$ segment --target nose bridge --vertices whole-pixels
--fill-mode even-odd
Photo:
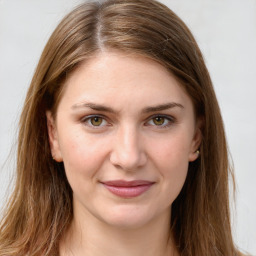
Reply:
[[[119,128],[117,132],[112,152],[111,156],[111,160],[114,165],[116,165],[125,170],[133,170],[144,165],[146,161],[146,157],[139,128],[134,125],[128,124],[130,125],[125,125]]]

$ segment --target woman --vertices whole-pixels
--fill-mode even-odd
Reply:
[[[95,2],[85,3],[66,16],[53,33],[43,52],[29,89],[20,121],[16,187],[1,225],[0,234],[0,255],[142,255],[240,255],[232,241],[229,212],[228,177],[231,173],[228,162],[226,141],[220,111],[208,72],[199,49],[189,30],[175,14],[162,4],[151,0],[109,0],[102,3]]]

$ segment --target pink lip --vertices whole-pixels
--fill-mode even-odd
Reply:
[[[102,183],[110,192],[118,196],[125,198],[129,198],[136,197],[142,194],[148,190],[154,183],[154,182],[142,180],[127,181],[121,180],[112,180],[114,181],[110,181],[102,182]]]

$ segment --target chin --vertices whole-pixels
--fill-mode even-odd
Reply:
[[[140,228],[148,224],[154,217],[153,215],[149,215],[149,211],[145,209],[144,210],[142,206],[137,206],[133,207],[129,206],[121,206],[117,207],[111,208],[109,212],[105,211],[102,220],[103,221],[110,226],[122,229],[135,229]]]

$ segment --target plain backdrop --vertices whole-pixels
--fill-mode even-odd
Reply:
[[[256,149],[256,34],[256,0],[166,0],[162,2],[167,5],[181,17],[192,31],[203,53],[213,81],[224,119],[226,132],[230,149],[234,162],[237,185],[237,192],[236,207],[232,209],[234,238],[239,247],[256,256],[256,169],[255,165]],[[4,206],[4,201],[11,187],[9,183],[14,169],[16,142],[17,127],[19,116],[23,103],[25,95],[41,53],[50,35],[62,17],[82,0],[0,0],[0,207]]]

